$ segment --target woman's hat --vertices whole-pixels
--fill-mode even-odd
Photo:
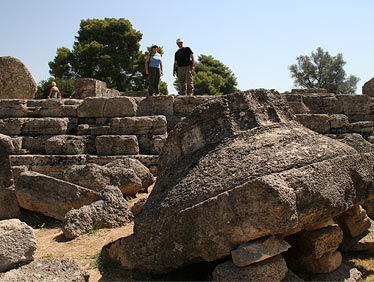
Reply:
[[[157,47],[158,49],[158,45],[154,43],[153,43],[151,47],[152,48]]]

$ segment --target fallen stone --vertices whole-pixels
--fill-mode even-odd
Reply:
[[[367,141],[362,137],[362,135],[355,133],[349,133],[340,135],[339,134],[339,138],[337,140],[350,146],[354,148],[360,153],[368,153],[373,151],[374,149],[374,145]]]
[[[73,208],[78,208],[96,201],[99,199],[99,194],[96,192],[68,182],[31,171],[25,171],[15,178],[15,190],[17,199],[19,204],[22,208],[42,214],[59,220],[63,220],[65,214]]]
[[[244,267],[254,263],[259,262],[274,256],[278,255],[283,252],[287,251],[291,246],[286,242],[274,236],[269,236],[271,237],[261,238],[241,245],[236,249],[231,252],[233,262],[236,266],[240,267]]]
[[[343,215],[338,218],[338,222],[343,232],[353,238],[360,235],[361,234],[370,228],[371,224],[370,218],[366,215],[366,211],[360,206],[359,207],[358,212],[354,214],[349,214],[349,212]]]
[[[37,91],[37,85],[34,79],[29,71],[23,63],[19,59],[8,56],[0,57],[0,99],[33,99],[35,94]]]
[[[338,269],[329,273],[319,274],[315,274],[310,277],[311,282],[312,281],[338,281],[351,282],[355,282],[362,281],[362,273],[356,268],[352,268],[346,264],[343,263]]]
[[[308,256],[318,259],[327,253],[333,252],[337,250],[343,238],[343,233],[339,226],[336,223],[335,225],[312,231],[307,231],[298,236],[296,241],[296,245],[299,251]]]
[[[374,222],[370,222],[372,223],[369,229],[358,236],[357,236],[353,238],[352,237],[348,235],[344,235],[343,240],[339,248],[341,251],[345,252],[366,251],[373,251],[374,249]]]
[[[374,78],[371,79],[365,83],[362,87],[362,94],[365,95],[369,96],[370,97],[374,97]]]
[[[126,223],[130,222],[132,218],[131,212],[130,212],[127,201],[123,197],[122,192],[117,187],[107,186],[100,194],[100,200],[88,205],[84,206],[79,209],[74,209],[66,213],[64,220],[62,229],[64,234],[67,239],[73,239],[91,230],[106,228],[113,228],[121,226]]]
[[[104,252],[111,258],[118,260],[127,269],[153,273],[164,273],[198,261],[214,261],[228,256],[239,245],[272,234],[282,234],[302,229],[306,226],[335,217],[362,201],[373,197],[374,178],[373,171],[374,156],[370,153],[360,154],[354,148],[340,142],[313,132],[295,121],[284,98],[277,93],[263,90],[254,90],[220,97],[197,107],[170,132],[159,158],[157,181],[142,211],[135,221],[133,234],[107,245]]]
[[[1,220],[0,223],[0,273],[11,268],[16,264],[24,263],[34,260],[33,256],[37,246],[36,238],[33,230],[31,227],[17,219]],[[1,279],[0,275],[0,281],[6,281]]]
[[[49,282],[53,281],[64,282],[89,282],[89,276],[88,272],[80,269],[77,264],[73,259],[46,258],[36,261],[34,261],[29,264],[13,270],[0,274],[0,280],[4,282],[16,282],[21,281],[28,282],[32,282],[36,281],[41,282]]]
[[[251,265],[244,267],[238,267],[230,260],[222,264],[217,265],[213,272],[213,281],[281,281],[285,277],[288,270],[286,263],[284,259],[280,254],[276,256]]]
[[[7,188],[0,188],[0,220],[6,219],[17,218],[20,216],[20,211],[16,196],[14,187],[9,187]]]
[[[301,256],[303,255],[298,256],[299,263],[303,268],[305,270],[311,273],[317,274],[320,273],[328,273],[338,269],[342,262],[342,256],[340,252],[336,251],[331,253],[327,253],[320,258],[316,259],[311,256]]]

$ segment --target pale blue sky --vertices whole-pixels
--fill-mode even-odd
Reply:
[[[154,42],[162,46],[164,50],[163,60],[165,73],[162,79],[168,83],[170,93],[174,93],[172,70],[174,54],[177,49],[175,38],[182,37],[186,46],[191,47],[197,59],[199,54],[211,55],[229,67],[237,77],[239,89],[244,90],[255,88],[275,89],[281,92],[294,88],[288,67],[296,62],[296,57],[300,55],[309,55],[319,46],[334,56],[341,52],[346,63],[345,69],[347,74],[357,75],[360,79],[356,92],[361,93],[363,84],[374,76],[374,0],[260,0],[256,1],[246,0],[197,0],[175,1],[108,0],[104,1],[92,0],[0,0],[0,56],[13,56],[24,62],[37,82],[50,76],[48,64],[55,57],[57,48],[63,46],[72,49],[81,19],[96,18],[124,18],[130,20],[134,28],[144,34],[140,45],[143,51]]]

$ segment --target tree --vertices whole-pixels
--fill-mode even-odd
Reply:
[[[290,65],[289,69],[291,73],[291,77],[294,78],[294,82],[295,86],[305,88],[324,88],[336,93],[355,93],[357,83],[360,79],[355,76],[351,75],[346,79],[346,74],[343,68],[346,63],[343,59],[342,53],[338,53],[336,56],[332,56],[327,52],[325,52],[322,48],[318,47],[316,51],[311,53],[311,56],[300,56],[296,58],[297,64]]]
[[[55,78],[51,77],[47,80],[41,80],[38,84],[38,89],[35,95],[35,99],[47,99],[51,88],[51,85],[52,81],[55,81],[61,93],[63,98],[69,98],[73,93],[75,89],[73,80],[59,78]]]
[[[64,47],[58,48],[56,56],[53,61],[49,62],[50,74],[57,78],[72,79],[80,77],[93,78],[106,82],[109,87],[113,87],[120,91],[133,90],[144,90],[146,85],[146,77],[144,71],[144,54],[139,50],[142,34],[134,29],[129,21],[125,19],[104,18],[104,20],[96,19],[89,19],[81,21],[79,30],[72,51]]]
[[[221,62],[213,58],[212,56],[200,55],[198,58],[198,62],[195,63],[195,69],[193,73],[194,95],[217,95],[228,94],[233,93],[238,91],[237,87],[237,80],[231,70]],[[180,87],[177,79],[174,83],[175,88],[179,91]]]

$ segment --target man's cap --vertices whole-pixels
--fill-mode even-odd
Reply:
[[[176,43],[183,43],[183,39],[182,38],[178,38],[176,41]]]

